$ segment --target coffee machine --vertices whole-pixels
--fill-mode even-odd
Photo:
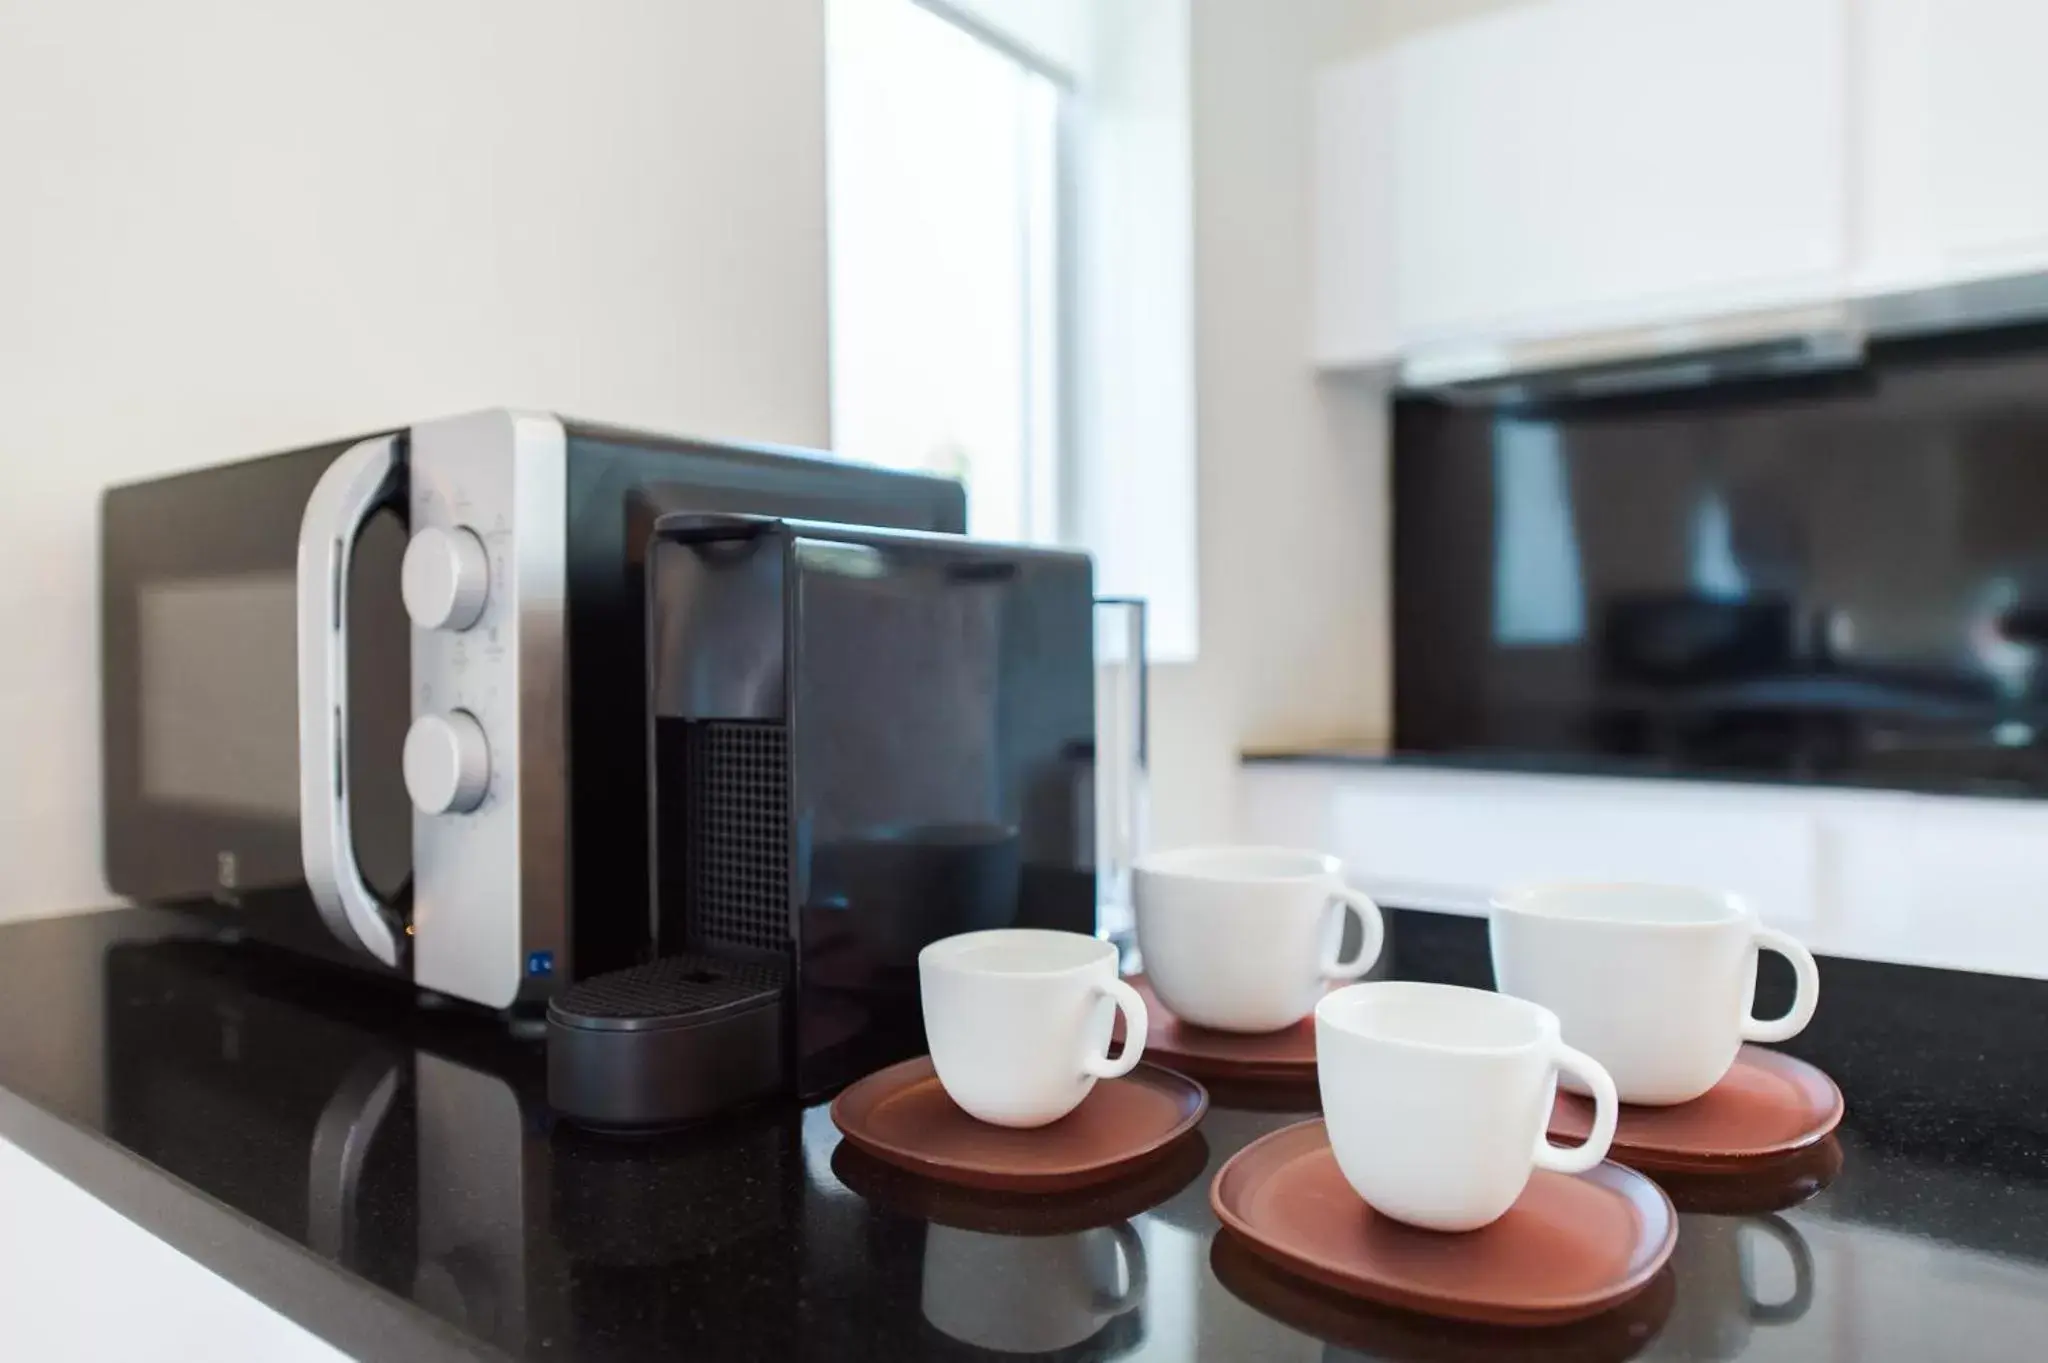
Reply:
[[[586,1124],[627,1128],[671,1125],[772,1092],[812,1098],[924,1049],[916,959],[923,945],[960,932],[1017,925],[1094,932],[1094,610],[1091,563],[1085,554],[932,534],[742,515],[675,513],[657,522],[647,561],[651,885],[660,960],[579,985],[550,1005],[550,1102]]]

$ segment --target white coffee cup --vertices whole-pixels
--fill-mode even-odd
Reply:
[[[1309,1015],[1331,981],[1357,980],[1377,961],[1384,938],[1384,921],[1372,899],[1346,885],[1340,861],[1322,853],[1266,847],[1187,848],[1145,856],[1135,862],[1133,888],[1137,936],[1147,981],[1168,1010],[1184,1022],[1227,1032],[1264,1033],[1288,1027]],[[1352,960],[1340,959],[1345,914],[1356,914],[1363,929],[1360,949]]]
[[[1087,1097],[1097,1079],[1126,1075],[1142,1057],[1148,1032],[1144,1001],[1118,977],[1118,952],[1113,944],[1082,934],[1036,929],[995,929],[952,936],[924,947],[918,956],[924,1024],[937,1077],[951,1099],[974,1118],[996,1125],[1025,1128],[1046,1125],[1068,1114]],[[1116,1060],[1107,1057],[1116,1009],[1125,1015],[1125,1043]]]
[[[1624,1103],[1669,1106],[1707,1093],[1728,1071],[1743,1041],[1778,1042],[1794,1036],[1809,1023],[1818,1001],[1819,981],[1814,957],[1797,939],[1765,927],[1739,896],[1711,889],[1634,883],[1560,883],[1515,889],[1494,899],[1490,927],[1492,957],[1499,990],[1539,1003],[1559,1015],[1565,1038],[1599,1060],[1612,1074]],[[1794,967],[1798,986],[1791,1010],[1781,1018],[1760,1021],[1752,1016],[1758,948],[1782,953]]]
[[[1603,1161],[1611,1145],[1619,1108],[1613,1082],[1596,1060],[1564,1044],[1555,1014],[1528,1001],[1480,989],[1405,981],[1361,983],[1330,993],[1316,1005],[1317,1073],[1328,1132],[1339,1167],[1352,1188],[1375,1210],[1396,1220],[1435,1231],[1469,1231],[1492,1223],[1516,1203],[1534,1169],[1580,1174]],[[1560,1069],[1584,1079],[1597,1097],[1591,1136],[1579,1147],[1553,1147],[1546,1135]]]

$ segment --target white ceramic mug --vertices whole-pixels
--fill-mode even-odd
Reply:
[[[1763,926],[1739,896],[1704,888],[1630,883],[1564,883],[1520,888],[1495,898],[1489,931],[1497,987],[1540,1004],[1559,1015],[1565,1038],[1600,1061],[1614,1077],[1623,1102],[1668,1106],[1701,1096],[1727,1074],[1743,1041],[1779,1042],[1804,1029],[1818,1004],[1819,982],[1814,956],[1794,938]],[[1792,1009],[1782,1018],[1762,1020],[1752,1017],[1758,948],[1773,950],[1789,959],[1798,978]]]
[[[1147,1037],[1147,1015],[1142,999],[1118,977],[1118,953],[1113,944],[1083,934],[1036,929],[996,929],[957,935],[925,946],[918,957],[924,1023],[934,1065],[946,1093],[971,1116],[996,1125],[1027,1128],[1046,1125],[1068,1114],[1086,1098],[1097,1079],[1126,1075],[1142,1057]],[[1107,1057],[1116,1009],[1125,1015],[1125,1043],[1117,1059]]]
[[[1182,1021],[1217,1030],[1258,1034],[1288,1027],[1310,1014],[1330,982],[1356,980],[1375,964],[1384,940],[1384,921],[1372,899],[1346,885],[1340,861],[1322,853],[1263,847],[1186,848],[1142,857],[1135,863],[1133,885],[1136,928],[1146,979],[1165,1007]],[[1360,949],[1351,960],[1340,959],[1345,914],[1356,914],[1363,928]]]
[[[1146,1291],[1146,1264],[1142,1240],[1127,1221],[1067,1235],[1033,1236],[982,1233],[933,1224],[926,1231],[921,1302],[924,1315],[941,1332],[969,1344],[998,1353],[1050,1353],[1074,1347],[1100,1334],[1106,1325],[1141,1305]]]
[[[1584,1173],[1606,1158],[1619,1112],[1613,1081],[1594,1059],[1564,1044],[1556,1015],[1536,1004],[1489,991],[1406,981],[1361,983],[1330,993],[1315,1006],[1319,1087],[1332,1149],[1347,1182],[1371,1207],[1395,1220],[1437,1231],[1468,1231],[1490,1224],[1510,1209],[1537,1168],[1563,1173]],[[1546,1135],[1560,1069],[1582,1078],[1596,1094],[1596,1118],[1589,1138],[1579,1147],[1553,1147]]]

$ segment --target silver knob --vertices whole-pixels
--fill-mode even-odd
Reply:
[[[418,810],[430,815],[470,812],[481,803],[489,784],[491,762],[489,744],[482,728],[470,713],[458,710],[442,715],[425,715],[414,721],[407,734],[403,752],[403,772],[406,786]]]
[[[401,587],[403,600],[409,616],[422,629],[458,632],[471,628],[482,614],[489,592],[488,557],[482,540],[466,527],[428,527],[418,532],[409,543],[403,557]]]

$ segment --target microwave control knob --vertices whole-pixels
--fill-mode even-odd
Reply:
[[[411,726],[405,740],[402,765],[406,786],[417,808],[430,816],[473,811],[482,802],[489,783],[491,762],[489,746],[484,731],[472,715],[458,709],[441,715],[422,715]]]
[[[401,586],[405,608],[413,622],[423,629],[459,632],[471,628],[482,615],[489,591],[488,559],[483,543],[475,533],[463,527],[426,527],[413,536],[403,556]]]

